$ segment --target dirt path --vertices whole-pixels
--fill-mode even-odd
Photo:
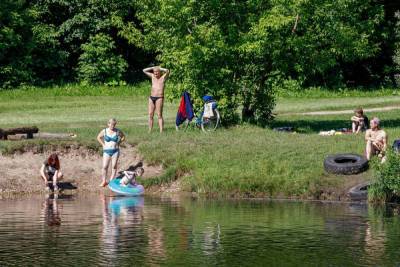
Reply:
[[[295,115],[327,115],[346,114],[350,114],[354,113],[354,110],[337,110],[335,111],[318,111],[308,112],[294,113],[291,114]],[[368,108],[364,109],[365,112],[369,112],[384,111],[396,110],[400,109],[400,106],[389,106],[385,107],[373,108]]]
[[[51,152],[43,153],[39,153],[32,149],[23,153],[18,153],[8,156],[0,155],[0,193],[26,193],[43,191],[44,186],[39,174],[39,170],[43,162]],[[64,178],[62,182],[68,182],[74,185],[80,190],[96,191],[107,190],[100,187],[102,159],[101,155],[82,147],[78,148],[65,148],[56,150],[58,151],[61,163],[61,170],[64,174]],[[162,167],[150,165],[142,160],[135,147],[127,145],[121,149],[121,155],[119,161],[119,170],[124,169],[141,161],[143,162],[145,171],[144,178],[149,177],[159,176],[163,171]]]

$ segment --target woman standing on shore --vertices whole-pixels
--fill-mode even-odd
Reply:
[[[119,144],[125,140],[125,136],[123,132],[116,128],[115,127],[117,123],[116,119],[113,118],[108,121],[108,127],[101,131],[100,132],[97,137],[98,142],[102,145],[103,149],[103,156],[102,179],[102,183],[99,185],[103,187],[107,185],[107,180],[106,178],[109,165],[111,160],[111,175],[110,180],[115,179],[117,172],[117,165],[119,157]]]

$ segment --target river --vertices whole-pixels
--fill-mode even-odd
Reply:
[[[27,196],[17,199],[0,199],[0,266],[400,266],[400,222],[399,209],[395,207],[372,207],[365,204],[347,203],[311,202],[255,200],[230,200],[208,199],[175,196],[171,197],[118,198],[104,195],[80,193],[76,195]]]

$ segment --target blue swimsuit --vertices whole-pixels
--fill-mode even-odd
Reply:
[[[119,130],[116,130],[116,134],[113,136],[108,136],[105,128],[104,130],[104,141],[108,143],[109,142],[113,142],[118,143],[119,139]],[[110,156],[112,157],[115,154],[119,152],[119,148],[110,148],[108,149],[103,149],[103,153],[105,153]]]

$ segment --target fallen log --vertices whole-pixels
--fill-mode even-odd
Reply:
[[[25,127],[6,129],[0,129],[0,139],[6,140],[8,139],[8,135],[22,134],[26,134],[27,135],[27,139],[32,139],[34,134],[39,132],[39,129],[35,126],[31,126],[33,127]]]

